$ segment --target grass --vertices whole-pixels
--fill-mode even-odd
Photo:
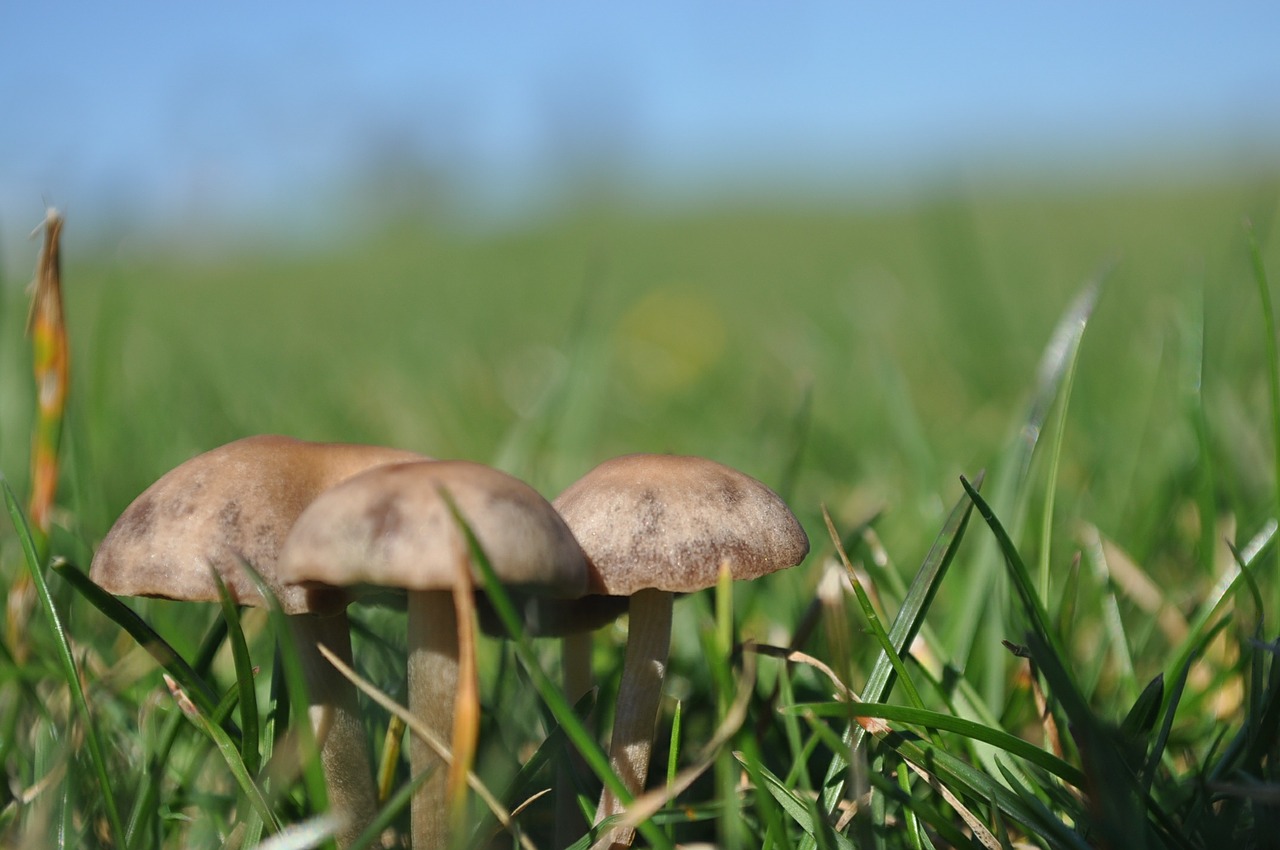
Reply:
[[[113,519],[150,481],[194,453],[252,432],[371,442],[494,463],[553,495],[601,459],[635,449],[703,454],[744,469],[780,490],[809,530],[814,552],[797,570],[678,602],[666,696],[640,842],[658,847],[712,840],[727,848],[1128,847],[1267,846],[1277,832],[1280,683],[1278,657],[1276,351],[1270,287],[1280,256],[1273,231],[1274,181],[1043,198],[984,191],[874,211],[714,209],[646,216],[596,209],[510,233],[462,234],[429,219],[400,218],[301,252],[249,245],[193,258],[165,245],[107,252],[66,224],[63,255],[72,380],[49,565],[38,554],[24,511],[34,411],[23,291],[0,284],[0,458],[12,521],[0,531],[0,591],[30,573],[39,603],[25,631],[0,646],[0,846],[313,847],[324,835],[318,776],[299,767],[289,719],[301,706],[287,646],[278,654],[269,612],[97,597],[78,575]],[[598,729],[558,695],[555,643],[480,640],[482,724],[474,777],[495,799],[471,799],[472,846],[553,848],[551,784],[567,738],[589,755],[580,801],[590,809],[605,776]],[[404,614],[371,606],[355,608],[357,674],[403,704]],[[597,715],[606,729],[626,635],[622,624],[596,634]],[[401,755],[381,826],[404,827],[410,781]],[[380,748],[392,713],[371,698],[365,704],[370,741]]]

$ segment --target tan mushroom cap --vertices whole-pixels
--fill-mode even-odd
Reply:
[[[276,556],[293,522],[319,494],[352,475],[377,465],[424,457],[406,450],[353,444],[309,442],[285,436],[261,435],[238,440],[197,456],[166,473],[133,501],[108,532],[92,561],[90,575],[93,580],[112,594],[161,597],[189,601],[216,601],[219,593],[208,568],[212,565],[238,604],[261,605],[263,597],[240,564],[247,563],[260,573],[287,613],[294,614],[313,610],[304,590],[283,584],[275,576]]]
[[[641,588],[691,593],[715,585],[721,562],[726,562],[735,580],[752,579],[800,563],[810,550],[807,535],[785,503],[767,486],[746,474],[704,458],[672,455],[634,454],[604,461],[564,491],[554,502],[597,571],[602,587],[593,587],[590,592],[629,597]]]
[[[537,491],[517,478],[482,464],[465,461],[426,461],[388,465],[356,475],[322,495],[300,516],[284,545],[278,569],[282,579],[295,582],[316,582],[336,586],[367,584],[423,591],[451,589],[460,553],[467,552],[463,534],[443,494],[447,493],[468,523],[502,583],[548,595],[571,597],[580,595],[588,585],[585,556],[563,520]],[[473,582],[481,582],[473,564]]]

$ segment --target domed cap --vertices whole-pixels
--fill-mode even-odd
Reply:
[[[734,579],[752,579],[800,563],[809,551],[808,537],[780,497],[756,479],[709,459],[673,455],[635,454],[609,460],[594,468],[562,493],[554,502],[599,574],[603,586],[589,592],[627,596],[646,588],[677,592],[694,592],[716,584],[721,562],[727,562]]]
[[[452,587],[459,553],[467,551],[462,532],[443,495],[446,491],[478,540],[500,580],[506,585],[552,596],[578,597],[587,585],[587,569],[584,555],[565,523],[546,500],[525,482],[485,465],[464,461],[428,461],[386,465],[353,477],[323,494],[299,517],[282,550],[279,571],[283,580],[341,586],[368,584],[412,590],[445,590]]]
[[[219,593],[208,568],[216,570],[236,603],[262,605],[262,596],[240,563],[249,563],[264,579],[289,614],[311,610],[305,592],[277,581],[275,571],[278,550],[295,519],[316,496],[349,476],[379,464],[423,458],[414,452],[391,448],[339,443],[315,443],[277,435],[259,435],[238,440],[197,456],[166,473],[139,496],[116,521],[97,550],[89,570],[92,580],[116,595],[152,596],[191,601],[216,601]]]

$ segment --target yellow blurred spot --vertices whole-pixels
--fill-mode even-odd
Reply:
[[[618,327],[617,343],[620,365],[629,384],[640,392],[656,395],[680,391],[692,385],[717,364],[724,351],[726,334],[725,326],[713,302],[700,295],[664,288],[653,291],[634,304],[623,316]]]

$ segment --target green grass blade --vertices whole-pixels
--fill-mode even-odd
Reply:
[[[1150,832],[1146,808],[1133,772],[1126,763],[1122,746],[1116,731],[1095,715],[1068,674],[1061,654],[1033,630],[1027,636],[1029,650],[1055,699],[1061,704],[1071,725],[1072,733],[1082,758],[1090,786],[1092,824],[1100,833],[1099,837],[1109,845],[1119,847],[1146,847]]]
[[[260,719],[253,665],[241,625],[238,609],[219,574],[211,568],[210,572],[218,590],[221,609],[227,625],[228,640],[232,653],[238,691],[242,732],[241,737],[241,754],[246,769],[250,775],[256,775],[262,763],[261,758],[259,723]]]
[[[96,584],[78,566],[59,558],[52,565],[55,572],[106,617],[124,630],[168,672],[203,712],[210,714],[218,700],[216,692],[206,679],[198,674],[177,651],[131,608]],[[238,731],[228,730],[234,735]]]
[[[1065,656],[1049,623],[1049,618],[1028,571],[1015,546],[1000,521],[975,487],[962,477],[961,484],[994,534],[1014,587],[1033,630],[1045,643],[1054,648],[1055,654],[1059,657]]]
[[[277,637],[277,657],[284,671],[284,680],[288,695],[287,703],[300,754],[300,764],[303,781],[314,812],[328,811],[328,795],[317,742],[310,721],[308,688],[301,660],[293,640],[288,618],[274,594],[256,570],[249,563],[241,562],[240,566],[255,584],[265,602],[272,631]]]
[[[1259,298],[1263,323],[1268,381],[1268,391],[1272,446],[1275,466],[1273,483],[1277,507],[1280,511],[1280,349],[1277,342],[1277,328],[1266,268],[1252,223],[1246,220],[1245,227],[1250,263]]]
[[[954,847],[975,846],[975,842],[963,832],[947,817],[916,796],[903,797],[897,783],[884,777],[878,771],[871,771],[865,776],[876,789],[908,806],[937,832],[940,837]],[[814,717],[808,717],[812,727],[822,742],[835,751],[843,753],[845,759],[850,760],[852,756],[846,743],[839,738],[834,731],[825,725],[814,722]],[[879,740],[888,744],[889,749],[897,750],[900,746],[908,745],[905,738],[895,733]],[[921,765],[927,758],[920,750],[912,748],[908,751],[917,761],[912,762],[912,758],[905,758],[906,762]]]
[[[909,702],[917,707],[923,707],[923,703],[909,675],[904,661],[900,654],[900,648],[895,647],[884,627],[878,614],[849,559],[829,514],[824,507],[823,517],[837,554],[844,568],[866,622],[881,649],[881,657],[889,660],[893,667],[896,678],[901,684]]]
[[[853,709],[847,702],[826,702],[822,703],[807,703],[786,707],[780,710],[820,717],[845,717],[854,709],[860,717],[872,717],[951,733],[993,745],[1010,754],[1023,758],[1062,780],[1078,788],[1083,788],[1085,777],[1078,769],[1052,754],[1019,737],[1001,729],[987,726],[952,715],[922,708],[881,703],[857,703]]]
[[[1062,371],[1059,379],[1057,415],[1054,423],[1052,444],[1049,453],[1041,528],[1039,570],[1039,594],[1042,599],[1048,600],[1050,596],[1050,583],[1054,511],[1058,477],[1066,428],[1066,422],[1083,331],[1087,316],[1096,300],[1096,288],[1092,286],[1082,295],[1083,303],[1069,312],[1073,316],[1081,316],[1079,324],[1073,328],[1074,334],[1063,341]]]
[[[126,846],[139,849],[141,838],[139,832],[144,818],[157,816],[160,797],[160,787],[165,777],[169,757],[185,718],[179,712],[172,715],[167,719],[160,737],[160,745],[148,760],[143,789],[136,797],[127,825]],[[192,666],[197,675],[203,680],[204,675],[226,636],[226,621],[218,619],[203,640]],[[220,716],[215,712],[214,717]]]
[[[829,843],[847,850],[853,850],[853,844],[848,838],[832,831],[826,820],[813,807],[812,801],[802,798],[787,787],[783,781],[763,766],[758,766],[758,772],[764,781],[763,787],[779,806],[804,832],[817,841],[819,832],[825,832]]]
[[[1036,384],[1025,416],[1021,422],[1017,437],[1000,460],[993,488],[1002,510],[1011,512],[1015,529],[1021,525],[1033,456],[1069,366],[1074,360],[1097,301],[1102,281],[1107,273],[1105,268],[1082,288],[1058,321],[1042,354],[1037,370]],[[993,638],[984,642],[997,654],[999,638],[1003,637],[1003,612],[1000,607],[989,604],[993,587],[1000,585],[1000,573],[990,563],[987,548],[981,543],[972,565],[972,575],[945,640],[954,657],[963,661],[969,657],[980,633]],[[998,676],[998,670],[992,670],[987,676]]]
[[[3,491],[7,509],[16,532],[41,606],[48,620],[62,671],[84,728],[85,742],[96,775],[103,805],[112,836],[117,845],[123,846],[126,833],[120,815],[102,747],[81,681],[79,670],[72,655],[69,639],[46,582],[42,567],[37,558],[35,540],[16,496],[3,473],[0,471],[0,487]]]
[[[1242,583],[1251,586],[1243,577],[1245,573],[1252,571],[1259,560],[1273,545],[1276,526],[1270,523],[1264,530],[1261,539],[1255,539],[1241,551],[1232,569],[1225,572],[1198,606],[1197,613],[1189,625],[1188,633],[1173,653],[1171,661],[1165,670],[1166,678],[1176,677],[1201,645],[1203,636],[1217,619],[1225,604],[1237,591]]]
[[[893,653],[899,656],[918,635],[930,606],[963,538],[973,504],[969,496],[963,496],[956,503],[916,574],[888,633]],[[897,673],[889,653],[882,651],[878,656],[861,697],[865,702],[882,703],[889,695]],[[823,783],[822,802],[824,810],[830,812],[843,795],[844,775],[848,762],[838,749],[826,771]],[[864,739],[865,731],[861,726],[851,723],[845,738],[851,751],[857,749]],[[982,475],[977,478],[980,487]]]
[[[255,813],[272,833],[280,832],[281,825],[262,792],[247,769],[236,744],[219,725],[201,712],[174,680],[166,675],[166,682],[183,714],[207,737],[211,740],[227,765],[234,779]],[[232,691],[224,710],[230,711],[231,700],[237,695]]]

